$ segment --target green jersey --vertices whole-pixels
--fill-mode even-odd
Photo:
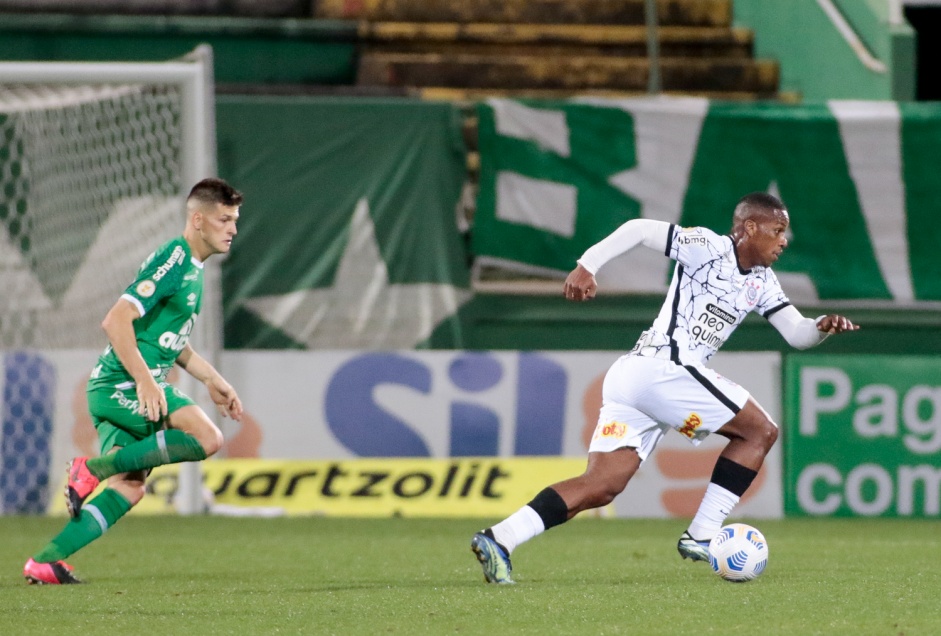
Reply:
[[[181,236],[164,244],[144,260],[134,281],[120,297],[135,305],[141,315],[133,324],[139,350],[150,371],[159,382],[163,382],[176,359],[187,343],[201,307],[203,284],[203,263],[194,258],[185,239]],[[127,388],[134,385],[133,379],[120,362],[110,344],[100,357],[88,385],[89,390],[104,388]]]

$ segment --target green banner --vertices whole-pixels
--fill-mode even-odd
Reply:
[[[459,112],[453,105],[402,99],[263,97],[221,97],[217,104],[220,174],[246,193],[235,244],[223,267],[225,348],[412,348],[424,342],[441,321],[454,314],[469,296],[468,256],[457,222],[457,210],[466,174],[466,151],[461,137]]]
[[[941,104],[843,101],[797,105],[711,102],[695,98],[525,102],[495,99],[479,106],[481,178],[472,244],[479,258],[522,270],[569,271],[583,251],[627,219],[641,217],[728,231],[736,200],[750,191],[769,191],[786,201],[791,215],[791,245],[775,269],[793,301],[809,303],[823,299],[874,299],[901,303],[941,299],[941,282],[932,264],[941,233],[936,222],[941,199],[941,180],[936,178],[936,153],[941,144]],[[660,254],[637,249],[605,266],[603,286],[608,290],[643,291],[664,290],[670,271]]]
[[[936,358],[925,356],[830,356],[805,354],[788,356],[785,367],[785,514],[799,516],[941,517],[941,367]]]
[[[477,209],[474,221],[473,248],[477,254],[490,255],[536,266],[559,269],[559,263],[573,263],[581,254],[584,246],[597,242],[625,221],[641,216],[639,203],[608,182],[611,176],[636,165],[633,119],[621,109],[562,103],[531,106],[498,100],[478,108],[481,173]],[[591,216],[578,215],[580,210],[597,210],[605,213]]]

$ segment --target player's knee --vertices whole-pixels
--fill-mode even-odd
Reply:
[[[595,479],[591,485],[591,500],[598,506],[604,506],[609,504],[626,488],[628,477],[616,474],[606,476],[604,479]]]
[[[222,433],[217,427],[213,426],[202,435],[199,440],[207,456],[211,456],[218,452],[222,447],[224,440]]]
[[[612,503],[617,496],[623,491],[623,488],[610,488],[600,492],[596,500],[597,506],[600,507],[606,506]]]
[[[145,483],[142,481],[125,481],[115,488],[130,504],[132,507],[139,503],[144,498],[146,491]]]
[[[770,419],[763,419],[758,425],[753,427],[751,438],[753,442],[759,444],[767,451],[773,446],[777,439],[779,434],[779,429]]]
[[[133,506],[137,505],[144,497],[146,493],[146,489],[143,483],[136,486],[131,489],[131,494],[128,498],[129,503]]]
[[[613,502],[616,497],[621,491],[606,490],[598,492],[594,499],[595,507],[601,507],[606,506]]]

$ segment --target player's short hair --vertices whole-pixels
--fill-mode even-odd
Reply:
[[[752,208],[756,208],[769,211],[774,210],[788,210],[783,202],[778,198],[766,192],[752,192],[742,197],[739,201],[737,207],[743,205]]]
[[[193,186],[187,198],[187,202],[196,202],[200,204],[219,204],[229,207],[233,207],[240,206],[243,201],[243,194],[223,180],[218,178],[207,178],[200,181]]]
[[[774,196],[765,192],[753,192],[742,197],[737,204],[733,213],[733,229],[748,220],[769,219],[777,216],[777,211],[787,212],[787,208],[781,200]]]

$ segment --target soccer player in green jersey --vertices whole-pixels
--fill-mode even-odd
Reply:
[[[235,390],[210,363],[195,352],[188,341],[201,306],[204,262],[214,254],[227,253],[235,236],[242,194],[221,179],[210,178],[198,182],[186,199],[187,217],[183,234],[161,246],[143,262],[136,278],[105,316],[102,326],[110,342],[93,370],[87,386],[89,410],[100,440],[101,456],[73,458],[69,468],[66,498],[71,520],[59,534],[25,563],[24,575],[29,583],[68,584],[80,582],[64,559],[98,538],[144,497],[146,478],[151,468],[165,464],[202,460],[220,450],[224,439],[219,429],[197,404],[165,380],[175,363],[207,386],[211,398],[222,414],[240,420],[243,408]],[[107,480],[107,487],[91,501],[84,503],[102,480]]]

